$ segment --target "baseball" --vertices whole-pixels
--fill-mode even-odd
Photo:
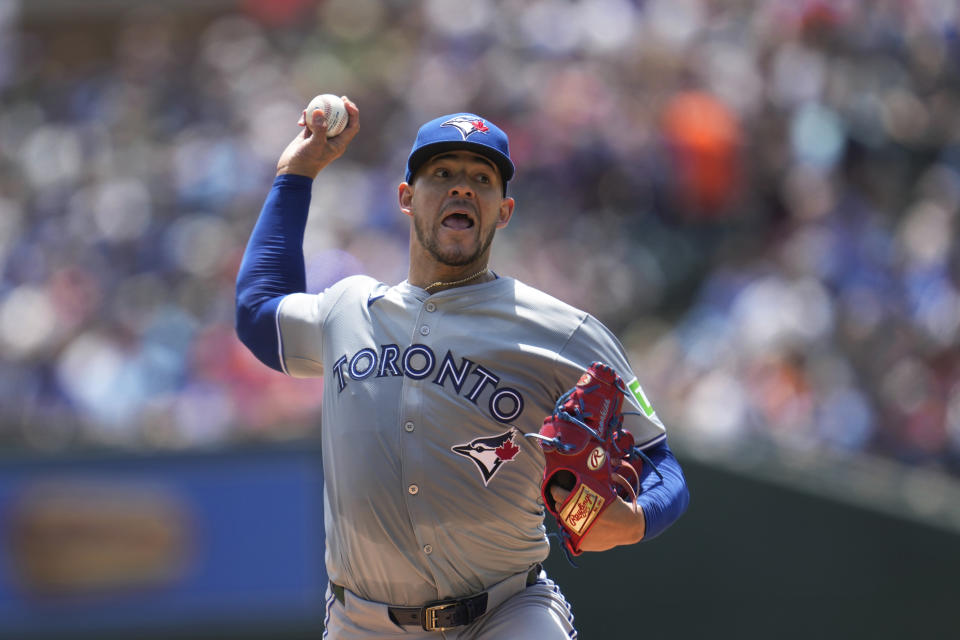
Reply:
[[[326,137],[333,137],[341,133],[346,126],[348,119],[348,115],[343,100],[339,97],[332,94],[321,94],[313,98],[308,105],[306,110],[307,114],[307,119],[311,117],[315,109],[319,109],[323,111],[325,115],[327,128]]]

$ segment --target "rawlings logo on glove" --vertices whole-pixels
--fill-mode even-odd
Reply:
[[[559,398],[551,415],[546,417],[538,434],[525,434],[539,440],[545,454],[546,464],[541,489],[544,502],[550,512],[556,517],[565,551],[573,556],[582,553],[580,543],[606,508],[619,496],[636,508],[637,496],[641,489],[640,474],[645,455],[635,446],[632,434],[622,428],[623,416],[622,408],[623,398],[628,392],[620,376],[609,366],[595,361],[573,387]],[[556,505],[549,488],[556,483],[571,493],[562,504]]]

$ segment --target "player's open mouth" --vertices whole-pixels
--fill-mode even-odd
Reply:
[[[472,217],[465,213],[455,212],[444,217],[440,224],[443,226],[455,230],[463,230],[471,228],[474,226],[474,221]]]

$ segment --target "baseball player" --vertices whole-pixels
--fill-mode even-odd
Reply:
[[[593,552],[652,538],[672,524],[686,508],[688,496],[682,471],[666,444],[665,430],[639,386],[618,340],[594,317],[488,267],[489,253],[496,231],[508,226],[516,205],[505,189],[514,172],[506,134],[490,121],[473,114],[451,114],[425,123],[417,134],[398,193],[399,209],[411,222],[408,280],[391,286],[365,276],[346,277],[319,294],[306,294],[302,243],[314,177],[343,153],[360,129],[358,106],[344,97],[350,121],[343,133],[328,139],[322,112],[303,113],[302,130],[280,156],[277,175],[247,246],[237,281],[237,329],[239,337],[263,363],[294,377],[324,375],[322,443],[325,480],[326,565],[330,580],[325,637],[341,640],[378,638],[547,639],[576,637],[570,606],[540,566],[550,548],[544,525],[544,454],[538,441],[525,435],[536,432],[563,392],[596,360],[606,363],[622,376],[634,414],[625,416],[625,424],[650,463],[642,475],[643,489],[635,503],[619,498],[597,518],[581,549]],[[557,485],[549,491],[561,503],[570,493]]]

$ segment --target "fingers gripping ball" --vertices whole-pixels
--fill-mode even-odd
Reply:
[[[343,131],[347,124],[348,120],[348,115],[345,104],[341,98],[332,94],[321,94],[313,98],[306,108],[307,118],[311,118],[315,110],[319,109],[324,113],[327,128],[326,133],[326,137],[334,137]]]
[[[619,495],[636,507],[636,497],[640,490],[641,455],[634,445],[633,436],[622,428],[623,417],[622,406],[626,388],[620,376],[608,365],[595,361],[572,388],[560,397],[552,414],[546,417],[538,434],[527,434],[538,439],[545,454],[546,464],[541,489],[545,506],[555,516],[566,551],[574,555],[582,553],[581,542],[588,534],[600,515]],[[562,504],[556,504],[550,489],[555,483],[571,492]]]

